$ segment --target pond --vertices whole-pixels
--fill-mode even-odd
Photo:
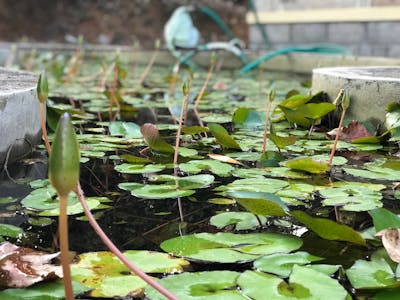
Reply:
[[[399,105],[393,104],[388,108],[387,132],[376,136],[375,128],[345,119],[345,126],[336,147],[335,157],[329,162],[338,123],[341,107],[330,104],[322,93],[310,95],[309,78],[291,74],[275,74],[258,70],[246,77],[235,70],[225,70],[219,61],[210,75],[203,69],[172,71],[174,62],[169,67],[153,66],[147,75],[143,76],[146,66],[132,63],[117,54],[84,59],[81,52],[72,56],[44,53],[30,58],[29,65],[38,73],[46,67],[49,78],[49,98],[47,102],[47,123],[51,142],[60,114],[70,112],[80,146],[80,181],[88,205],[106,234],[135,263],[181,299],[370,299],[393,299],[399,295],[397,240],[400,226],[398,180],[400,173],[400,162],[397,155]],[[47,179],[47,154],[44,144],[36,147],[30,156],[2,169],[0,184],[0,238],[20,246],[50,252],[58,250],[58,204],[56,192]],[[69,232],[70,248],[75,254],[71,267],[77,298],[134,298],[165,299],[153,289],[147,286],[108,251],[89,224],[75,194],[69,194]],[[63,299],[63,281],[52,280],[21,289],[0,290],[0,299]],[[174,164],[176,134],[181,129],[178,161]],[[183,129],[179,127],[182,111],[185,116]],[[8,279],[0,280],[4,288]],[[21,60],[21,68],[28,62]]]

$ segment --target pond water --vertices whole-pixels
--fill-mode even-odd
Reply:
[[[220,299],[263,298],[248,290],[246,276],[256,276],[260,270],[277,280],[303,287],[300,292],[292,287],[279,292],[279,299],[292,299],[300,295],[303,288],[309,290],[307,299],[317,299],[320,295],[305,274],[323,278],[320,284],[326,286],[323,293],[353,297],[368,297],[376,294],[378,288],[393,288],[398,285],[396,267],[386,254],[379,240],[373,236],[377,228],[385,229],[378,215],[391,212],[394,219],[399,210],[398,194],[393,184],[400,173],[400,163],[395,155],[398,145],[385,142],[384,138],[354,142],[358,137],[339,142],[332,168],[325,169],[333,141],[326,138],[327,131],[337,126],[337,116],[322,117],[326,102],[322,95],[309,96],[308,78],[289,74],[283,81],[280,75],[257,70],[251,77],[242,77],[235,71],[218,70],[214,72],[199,106],[199,116],[209,129],[187,128],[180,140],[179,168],[174,170],[173,155],[163,143],[174,145],[183,98],[182,84],[190,78],[189,72],[181,69],[174,90],[172,68],[154,66],[142,86],[137,83],[145,67],[116,60],[113,54],[105,58],[88,60],[75,65],[64,57],[47,54],[38,57],[33,69],[47,68],[50,79],[50,93],[47,120],[50,132],[54,129],[60,113],[66,110],[72,115],[81,149],[81,184],[89,203],[102,228],[121,250],[138,250],[165,251],[188,259],[192,265],[181,275],[204,271],[235,271],[239,278],[225,289],[203,283],[209,297],[222,292]],[[57,247],[57,198],[47,182],[47,155],[43,145],[38,145],[29,157],[3,169],[0,182],[0,223],[15,225],[25,232],[15,237],[4,234],[3,238],[19,245],[51,252]],[[81,209],[71,205],[72,212],[69,218],[70,250],[81,253],[107,250],[83,216]],[[266,262],[252,263],[269,255],[295,251],[304,252],[323,258],[317,274],[305,267],[316,258],[291,262],[296,266],[288,274],[275,271],[285,264],[266,267]],[[194,110],[195,100],[206,78],[206,70],[196,70],[193,75],[186,126],[199,125],[199,119]],[[273,123],[267,144],[267,156],[262,156],[264,126],[268,95],[272,90],[276,92],[270,119]],[[254,234],[254,240],[265,234],[278,234],[266,242],[255,242],[243,236],[243,242],[235,242],[219,233]],[[132,291],[109,294],[99,285],[88,295],[94,298],[133,297]],[[275,251],[263,249],[270,245],[287,245],[277,238],[292,237],[297,245]],[[152,144],[139,128],[147,123],[154,123],[150,136],[157,141]],[[366,271],[371,277],[378,276],[374,281],[357,283],[355,278]],[[197,299],[178,289],[174,291],[184,299]],[[182,202],[184,223],[180,221],[178,198]],[[253,215],[227,214],[247,211],[258,214],[257,219]],[[158,299],[154,292],[146,290],[147,298]],[[382,259],[384,267],[370,265]],[[309,114],[310,108],[320,104],[324,105]],[[293,119],[292,111],[296,111],[300,119]],[[310,159],[297,164],[300,157]],[[390,290],[391,295],[397,295],[398,290]],[[221,249],[228,251],[218,255]]]

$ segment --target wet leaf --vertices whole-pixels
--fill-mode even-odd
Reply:
[[[224,212],[219,214],[215,215],[210,218],[210,224],[220,229],[230,225],[234,225],[236,231],[245,230],[251,230],[256,228],[260,226],[256,216],[254,214],[247,212]],[[263,216],[259,215],[258,217],[261,222],[261,224],[265,225],[267,219]]]
[[[346,274],[351,283],[354,288],[359,289],[367,289],[387,287],[392,287],[399,286],[400,282],[396,281],[395,275],[393,271],[390,266],[384,258],[378,257],[379,258],[372,257],[371,261],[362,260],[358,260],[354,263],[352,267],[346,270]]]
[[[185,126],[187,127],[182,127],[182,131],[184,134],[195,135],[201,133],[209,132],[210,131],[209,128],[200,126]]]
[[[3,237],[7,237],[16,238],[24,232],[22,229],[16,226],[9,224],[1,224],[0,222],[0,236]]]
[[[189,196],[195,193],[195,190],[185,189],[178,189],[176,184],[170,184],[172,183],[152,185],[149,184],[145,185],[134,183],[119,183],[119,188],[130,191],[132,195],[139,198],[152,199],[166,199],[171,198],[184,197]]]
[[[223,177],[226,177],[230,175],[230,173],[235,169],[229,164],[218,161],[211,159],[205,159],[201,160],[191,160],[188,162],[179,164],[179,169],[184,172],[191,174],[197,174],[203,171],[208,170],[209,170],[216,175]]]
[[[224,263],[245,262],[254,260],[263,255],[280,252],[289,252],[298,249],[302,243],[301,239],[293,236],[270,233],[239,234],[227,233],[219,233],[215,234],[205,233],[189,235],[173,238],[162,242],[160,246],[164,251],[171,253],[175,256],[185,257],[191,259],[203,261]]]
[[[125,297],[129,295],[139,295],[143,293],[146,283],[133,273],[116,257],[110,252],[90,252],[79,255],[79,262],[71,265],[71,271],[73,279],[82,283],[93,289],[90,293],[90,296],[95,297],[109,298],[116,297]],[[182,259],[174,258],[164,253],[145,251],[128,250],[124,252],[125,256],[142,270],[147,273],[171,273],[182,272],[184,267],[190,263]]]
[[[280,253],[264,256],[256,260],[253,264],[255,269],[262,272],[271,273],[280,276],[285,277],[289,277],[290,274],[294,265],[304,265],[309,264],[312,262],[322,260],[323,258],[312,255],[306,252],[297,252],[293,253]]]
[[[232,122],[240,126],[253,128],[256,127],[260,127],[264,126],[265,122],[265,113],[259,112],[255,110],[247,108],[242,108],[235,109],[237,110],[233,113],[232,120]]]
[[[241,165],[243,166],[244,165],[240,162],[228,156],[216,154],[208,154],[208,158],[209,157],[212,159],[228,163],[232,164]]]
[[[226,130],[225,128],[218,124],[214,123],[210,123],[209,125],[208,123],[208,127],[218,143],[223,147],[232,149],[236,149],[240,150],[241,148],[237,142],[232,138]]]
[[[296,141],[297,138],[294,136],[281,136],[274,133],[269,133],[268,135],[268,139],[269,139],[280,149],[282,149],[290,145],[293,145]]]
[[[160,280],[160,283],[180,299],[190,300],[201,299],[210,299],[221,300],[225,299],[234,300],[244,300],[248,298],[244,296],[240,292],[236,287],[236,280],[239,276],[240,273],[231,271],[205,271],[207,272],[186,273],[169,276]],[[146,296],[150,299],[167,299],[150,287],[146,287]]]
[[[138,164],[124,163],[119,165],[115,166],[115,171],[117,171],[121,173],[132,174],[157,173],[165,169],[166,167],[165,165],[159,164],[146,164],[148,165]]]
[[[342,128],[342,131],[339,137],[340,140],[348,141],[348,142],[362,138],[366,138],[367,137],[369,138],[374,137],[368,131],[365,126],[360,123],[356,121],[352,120],[348,125]],[[335,139],[337,134],[338,128],[336,128],[326,133],[327,137],[331,139]]]
[[[325,300],[349,299],[347,292],[336,280],[327,275],[307,267],[294,265],[293,270],[287,282],[276,276],[255,271],[246,271],[240,275],[237,281],[244,294],[255,300],[274,299],[278,300],[293,299],[327,299]]]
[[[279,197],[271,193],[259,192],[237,191],[227,192],[228,196],[232,197],[234,199],[248,211],[252,213],[257,215],[272,216],[285,216],[289,210],[287,206],[282,201]]]
[[[366,242],[359,233],[350,227],[345,225],[339,224],[331,220],[322,218],[314,218],[301,211],[292,211],[291,214],[295,218],[309,229],[315,232],[320,237],[328,240],[345,241],[365,246]]]
[[[287,160],[287,161],[281,163],[282,165],[296,171],[302,171],[307,172],[313,174],[321,174],[327,172],[329,169],[329,165],[325,162],[321,161],[317,161],[307,157],[299,157],[301,158],[296,158],[291,160]]]
[[[128,139],[138,139],[142,138],[142,134],[141,131],[140,126],[132,122],[131,122],[112,121],[114,122],[110,122],[109,127],[110,134],[113,136],[121,136]]]
[[[386,228],[376,233],[376,236],[381,237],[383,245],[391,259],[396,262],[400,264],[400,239],[399,228]]]
[[[168,183],[169,184],[176,184],[177,189],[191,189],[204,188],[210,186],[214,181],[214,176],[207,174],[202,174],[198,175],[195,175],[182,177],[178,177],[170,175],[160,175],[153,178],[153,181],[159,182],[159,181]]]
[[[62,277],[61,267],[51,264],[51,261],[55,258],[59,256],[59,253],[50,254],[48,253],[27,248],[18,247],[8,242],[4,242],[0,244],[0,273],[4,275],[0,277],[0,288],[7,288],[11,287],[16,288],[22,288],[27,287],[42,281],[53,280]]]
[[[400,228],[400,217],[395,214],[384,208],[380,208],[369,211],[370,216],[371,215],[376,232],[379,232],[385,229],[392,228]]]
[[[0,298],[3,300],[52,300],[65,299],[65,295],[64,286],[62,280],[58,280],[54,282],[50,282],[40,283],[35,285],[27,288],[15,289],[7,289],[0,292]],[[77,282],[72,282],[74,294],[77,295],[82,294],[90,290],[90,288]]]
[[[166,153],[174,153],[174,147],[173,147],[169,144],[161,137],[157,127],[153,124],[149,123],[145,123],[141,128],[141,132],[144,138],[147,145],[153,150],[157,152]]]

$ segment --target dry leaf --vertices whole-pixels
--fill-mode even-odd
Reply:
[[[243,166],[244,165],[240,162],[230,157],[222,155],[216,154],[208,154],[209,157],[215,160],[216,160],[232,164],[241,165]]]
[[[365,127],[365,126],[356,121],[352,120],[346,127],[343,127],[342,131],[339,137],[340,140],[349,141],[347,142],[360,138],[367,137],[371,137],[374,135],[371,135]],[[338,131],[338,127],[326,133],[329,139],[335,139],[336,136]]]
[[[390,228],[379,231],[376,235],[376,236],[381,237],[383,245],[391,259],[396,262],[400,264],[400,229],[398,228]]]
[[[35,283],[62,277],[62,271],[60,266],[55,266],[50,263],[53,259],[59,256],[59,253],[50,254],[46,252],[34,250],[29,248],[24,248],[16,246],[8,242],[4,242],[0,244],[0,288],[20,288],[27,287]]]
[[[221,81],[218,81],[214,84],[213,89],[216,90],[226,90],[228,87],[226,83],[224,81],[220,80]]]

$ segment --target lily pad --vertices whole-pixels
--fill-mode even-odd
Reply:
[[[179,169],[184,172],[191,174],[197,174],[205,170],[209,170],[216,175],[223,177],[229,176],[230,174],[234,169],[234,167],[227,163],[226,163],[211,159],[204,159],[202,160],[191,160],[188,162],[179,164]]]
[[[249,298],[242,295],[240,291],[236,287],[236,281],[240,274],[241,273],[230,271],[210,271],[206,272],[186,273],[169,276],[160,280],[160,283],[180,299],[191,300],[199,299],[221,300],[225,299],[234,300],[244,300]],[[150,299],[154,300],[159,299],[167,299],[150,287],[146,287],[146,296]]]
[[[276,300],[297,299],[325,299],[327,300],[350,299],[344,287],[339,284],[338,281],[325,274],[303,266],[294,265],[288,282],[276,276],[255,271],[245,271],[238,279],[238,283],[243,293],[252,299],[257,300],[272,299]]]
[[[279,276],[285,277],[289,277],[290,274],[294,265],[305,265],[315,261],[322,260],[323,258],[312,255],[306,252],[296,252],[294,253],[280,253],[264,256],[260,258],[253,263],[255,269],[264,272],[275,274]]]
[[[152,199],[164,199],[173,198],[184,197],[192,195],[196,191],[188,189],[178,189],[176,184],[162,184],[152,185],[148,184],[144,185],[136,183],[120,183],[118,186],[119,188],[130,191],[132,195],[139,198]]]
[[[260,255],[264,255],[279,252],[289,252],[297,249],[301,246],[302,242],[299,238],[292,236],[269,233],[239,234],[227,233],[221,233],[216,234],[204,233],[183,236],[170,239],[163,242],[160,246],[164,251],[171,253],[176,256],[184,257],[191,259],[210,262],[229,263],[251,261],[257,259]]]
[[[235,230],[239,231],[242,230],[249,230],[254,229],[260,226],[259,222],[254,214],[247,212],[224,212],[214,216],[210,218],[210,224],[220,229],[230,225],[235,225]],[[261,222],[261,224],[265,225],[266,221],[265,217],[261,215],[257,216]]]
[[[312,159],[307,157],[299,157],[301,158],[296,158],[291,160],[287,160],[287,161],[281,163],[282,165],[296,171],[302,171],[307,172],[313,174],[319,174],[327,172],[330,168],[328,164],[326,162],[318,161]]]
[[[384,208],[380,208],[369,211],[369,213],[373,220],[373,222],[376,232],[389,228],[400,228],[400,217],[397,215]]]
[[[350,227],[345,225],[339,224],[331,220],[322,218],[314,218],[301,211],[292,211],[291,214],[293,216],[302,223],[308,228],[316,233],[320,237],[328,240],[345,241],[365,246],[366,242],[359,233]]]
[[[75,264],[71,264],[71,271],[73,279],[82,283],[91,288],[90,296],[103,298],[122,297],[143,293],[146,283],[133,273],[115,256],[110,252],[92,252],[79,255],[79,262]],[[139,267],[143,271],[147,273],[171,273],[182,272],[184,267],[190,263],[182,259],[174,258],[165,253],[129,250],[124,252],[125,256]]]
[[[165,169],[166,167],[165,165],[159,164],[148,164],[146,165],[140,164],[122,163],[124,164],[116,165],[114,169],[120,173],[133,174],[154,173],[159,172]]]
[[[20,228],[16,226],[9,224],[0,224],[0,240],[1,238],[1,237],[5,237],[16,238],[20,235],[24,233],[24,231]]]
[[[141,132],[148,146],[153,150],[157,152],[166,153],[174,153],[175,149],[162,138],[159,132],[157,127],[153,124],[149,123],[145,123],[141,128]]]
[[[225,128],[218,124],[214,123],[210,123],[209,125],[208,123],[208,127],[218,143],[223,147],[232,149],[236,149],[240,150],[241,148],[237,142],[232,138],[226,130]]]
[[[120,136],[124,137],[128,139],[138,139],[142,138],[142,134],[140,130],[140,126],[132,122],[131,122],[114,121],[109,123],[109,130],[111,135],[114,136]]]

